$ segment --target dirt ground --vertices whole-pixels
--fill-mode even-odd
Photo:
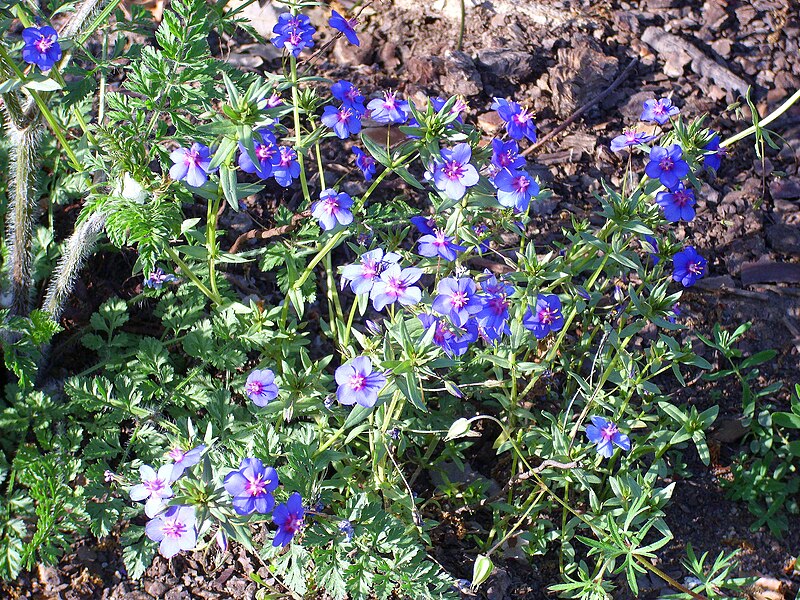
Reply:
[[[463,94],[470,106],[470,115],[489,137],[498,124],[489,107],[493,96],[509,97],[536,110],[538,133],[543,137],[604,92],[622,74],[622,83],[529,156],[534,172],[555,195],[541,207],[529,234],[545,241],[554,238],[573,215],[588,216],[597,206],[592,194],[603,177],[617,184],[625,164],[607,148],[610,140],[638,118],[643,100],[669,94],[685,115],[709,114],[709,124],[725,137],[749,126],[747,106],[740,114],[729,106],[749,88],[762,116],[800,87],[800,3],[795,0],[705,0],[645,0],[641,2],[498,0],[467,0],[463,47],[459,52],[459,0],[387,0],[371,2],[361,13],[360,49],[339,41],[328,47],[315,61],[320,75],[353,80],[365,93],[395,87],[407,96]],[[800,108],[795,107],[771,127],[784,138],[781,151],[767,150],[763,161],[757,158],[750,139],[736,145],[724,161],[716,179],[704,185],[697,199],[697,219],[679,227],[709,261],[710,275],[684,295],[682,317],[698,331],[709,332],[715,322],[731,329],[746,320],[754,323],[740,346],[747,353],[774,347],[779,356],[763,369],[764,383],[781,380],[790,385],[800,381]],[[86,541],[56,567],[24,575],[4,593],[10,598],[230,599],[253,599],[257,587],[246,575],[260,568],[235,549],[227,568],[216,571],[200,556],[178,557],[170,563],[158,557],[141,582],[127,580],[116,540]],[[800,518],[793,518],[784,540],[772,537],[767,530],[750,531],[751,516],[745,506],[727,500],[714,471],[697,462],[691,466],[696,476],[679,482],[666,519],[676,539],[659,553],[659,567],[681,581],[687,576],[679,562],[687,542],[699,553],[740,550],[742,574],[767,578],[756,598],[794,598],[800,581],[790,576],[790,562],[800,551]],[[511,561],[500,565],[479,596],[496,600],[546,597],[545,587],[555,581],[550,556],[537,565]],[[244,68],[276,70],[280,63],[270,48],[220,39],[220,54]],[[741,401],[734,388],[712,394],[710,386],[698,384],[681,393],[701,409],[720,403],[720,421],[735,421],[741,414]],[[445,522],[438,534],[439,557],[455,577],[470,578],[474,549],[462,547]],[[269,207],[254,201],[248,213],[227,218],[229,244],[258,223],[269,225]],[[741,439],[718,441],[721,465],[740,449]],[[642,578],[642,597],[655,598],[667,592],[661,582]],[[236,280],[243,290],[259,289],[259,274],[250,272]],[[103,287],[123,293],[131,284],[110,274]],[[298,200],[282,190],[278,201],[292,204]],[[315,19],[321,26],[327,13],[319,10]],[[349,1],[334,6],[349,11]],[[786,402],[785,391],[775,399]]]

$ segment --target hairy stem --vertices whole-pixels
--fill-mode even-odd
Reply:
[[[76,279],[86,260],[92,253],[105,224],[107,216],[103,213],[95,213],[79,225],[67,242],[66,247],[48,287],[43,307],[56,322],[60,318],[66,301],[73,291]]]

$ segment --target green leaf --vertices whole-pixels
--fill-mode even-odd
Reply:
[[[215,151],[207,171],[212,171],[223,164],[227,163],[228,161],[233,155],[238,145],[235,139],[224,137]]]
[[[365,147],[377,162],[387,167],[391,167],[391,160],[386,149],[371,139],[363,130],[360,136]]]
[[[225,198],[229,205],[237,212],[239,211],[239,205],[236,191],[237,183],[236,171],[223,163],[219,171],[220,181]]]
[[[487,556],[479,554],[476,558],[473,568],[472,587],[476,588],[486,581],[491,574],[494,566],[490,558]]]
[[[772,415],[772,420],[774,424],[783,427],[796,429],[800,429],[800,415],[786,412],[777,412]]]

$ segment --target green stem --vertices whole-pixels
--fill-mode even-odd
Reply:
[[[212,293],[215,298],[221,298],[217,284],[215,263],[218,255],[217,234],[217,217],[221,200],[221,196],[213,200],[208,200],[206,231],[206,242],[209,278]]]
[[[170,258],[176,263],[181,270],[198,288],[205,295],[217,305],[222,305],[222,299],[207,288],[191,269],[171,247],[167,246],[165,249]]]
[[[343,337],[341,346],[343,350],[348,346],[352,325],[356,311],[358,307],[358,298],[356,298],[352,304],[351,309],[349,313],[345,331]]]
[[[302,136],[299,109],[298,76],[297,71],[297,62],[294,55],[290,54],[289,58],[290,64],[292,102],[295,133],[295,144],[298,163],[300,167],[300,176],[301,186],[305,200],[310,204],[311,200],[306,175],[304,161],[304,156],[302,147]],[[321,171],[319,176],[323,177]]]
[[[726,147],[735,143],[740,140],[753,134],[762,129],[781,116],[794,104],[800,99],[800,88],[779,107],[762,120],[760,121],[758,125],[754,125],[734,135],[720,143],[720,147]]]

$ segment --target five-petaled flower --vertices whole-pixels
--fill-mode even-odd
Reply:
[[[564,322],[561,310],[561,302],[557,295],[551,294],[538,294],[536,303],[534,307],[529,307],[523,317],[523,326],[532,332],[537,339],[542,339],[548,335],[551,331],[558,331],[563,328]]]
[[[351,108],[343,105],[337,108],[327,105],[321,118],[322,123],[333,130],[336,135],[341,139],[346,139],[352,134],[357,134],[361,129],[361,122],[360,115]]]
[[[335,379],[338,385],[337,392],[337,400],[344,405],[358,404],[365,407],[373,407],[377,401],[379,393],[386,383],[387,379],[381,372],[373,372],[373,366],[371,360],[365,356],[358,356],[335,370]]]
[[[355,164],[361,171],[364,177],[365,181],[371,181],[376,171],[376,162],[373,157],[365,153],[358,147],[354,146],[352,150],[355,157]]]
[[[614,451],[613,446],[615,445],[619,447],[624,451],[629,451],[631,447],[631,443],[628,436],[620,432],[616,424],[598,416],[591,417],[592,425],[586,426],[586,433],[589,440],[597,446],[597,453],[602,456],[608,458],[612,456]]]
[[[539,193],[539,185],[524,171],[519,170],[513,172],[506,168],[504,168],[495,175],[493,183],[498,188],[497,197],[499,204],[505,207],[514,208],[516,212],[524,212],[528,209],[531,198]]]
[[[141,465],[140,472],[142,483],[133,486],[130,490],[130,496],[133,501],[139,501],[146,500],[145,507],[145,513],[148,517],[152,518],[164,508],[166,499],[173,497],[173,492],[171,488],[173,464],[165,464],[159,468],[158,472],[148,465]]]
[[[370,292],[381,274],[389,265],[398,263],[400,259],[400,255],[392,252],[385,253],[381,248],[376,248],[361,255],[358,263],[344,266],[341,272],[342,280],[342,288],[348,281],[352,290],[355,294],[362,294]]]
[[[532,114],[515,102],[510,102],[501,98],[495,98],[491,106],[498,114],[504,122],[508,135],[515,140],[519,140],[526,138],[532,142],[536,142],[537,138],[535,126]]]
[[[332,10],[332,15],[328,22],[331,27],[344,34],[347,40],[352,44],[356,46],[360,46],[360,42],[354,27],[359,23],[358,18],[346,19],[339,13],[335,10]]]
[[[449,357],[457,357],[465,354],[470,344],[476,341],[478,337],[478,327],[477,322],[473,319],[468,320],[463,329],[455,329],[448,324],[444,319],[425,313],[420,313],[418,318],[427,332],[432,326],[434,329],[432,341],[444,351]]]
[[[408,103],[397,99],[396,92],[388,90],[384,92],[383,98],[376,98],[370,101],[367,105],[371,119],[379,123],[404,123],[408,117]]]
[[[180,478],[186,469],[199,463],[202,454],[207,446],[201,444],[191,450],[185,451],[180,447],[176,447],[172,449],[167,453],[167,457],[174,461],[172,466],[172,470],[170,478],[172,482]]]
[[[469,318],[482,310],[483,306],[483,300],[477,293],[477,286],[471,278],[465,277],[457,279],[450,277],[441,280],[437,287],[437,295],[432,304],[433,310],[448,317],[455,325],[460,327],[464,326]]]
[[[694,247],[688,245],[685,249],[677,253],[673,257],[673,279],[681,284],[685,287],[690,287],[699,279],[705,275],[707,262],[705,258],[698,254]]]
[[[331,92],[334,97],[341,102],[343,106],[350,108],[355,111],[360,115],[366,114],[366,109],[364,102],[365,98],[358,88],[348,81],[344,80],[340,80],[331,86]]]
[[[197,539],[195,507],[186,505],[177,505],[169,508],[164,514],[157,517],[148,522],[145,528],[147,536],[153,541],[160,542],[159,549],[160,554],[169,560],[181,551],[191,550],[195,547]]]
[[[58,39],[58,34],[56,30],[48,25],[41,27],[29,27],[24,29],[22,33],[24,44],[22,51],[22,57],[25,62],[36,65],[43,71],[48,71],[62,58],[62,51]]]
[[[248,376],[245,386],[245,391],[247,395],[257,407],[264,407],[278,396],[279,389],[275,381],[275,374],[269,369],[253,370]]]
[[[669,147],[653,146],[649,156],[649,161],[645,168],[645,173],[650,177],[658,180],[668,189],[675,189],[681,180],[688,175],[690,169],[688,163],[682,159],[683,152],[681,147],[677,144],[673,144]]]
[[[286,49],[292,54],[297,57],[304,48],[310,48],[314,46],[313,37],[315,30],[311,24],[308,16],[303,14],[293,15],[289,13],[282,13],[272,31],[277,35],[271,41],[273,45],[280,49]]]
[[[493,178],[497,172],[503,169],[515,170],[522,169],[526,164],[525,158],[519,155],[518,144],[514,141],[503,142],[502,140],[496,138],[491,140],[492,154],[490,169]]]
[[[288,187],[292,183],[293,179],[299,177],[300,173],[300,167],[297,158],[296,152],[291,148],[287,146],[279,146],[279,161],[277,165],[273,167],[272,174],[278,184],[284,187]]]
[[[176,149],[170,154],[170,158],[174,163],[169,171],[170,175],[176,181],[185,180],[187,184],[193,187],[200,187],[205,184],[208,178],[208,174],[217,170],[217,168],[210,169],[211,157],[211,153],[208,147],[195,141],[189,149],[183,148]]]
[[[223,483],[225,489],[233,498],[232,504],[236,513],[240,515],[248,515],[254,512],[265,514],[270,512],[274,505],[274,498],[272,493],[279,485],[278,475],[274,468],[264,466],[261,460],[257,458],[246,458],[241,461],[239,470],[232,471],[227,474]]]
[[[656,197],[656,202],[663,210],[665,219],[670,222],[677,222],[682,219],[687,222],[693,220],[695,216],[695,211],[693,207],[695,203],[695,198],[693,190],[680,183],[674,190],[659,192]]]
[[[479,180],[478,172],[470,162],[472,155],[471,147],[466,142],[455,145],[452,150],[441,149],[441,159],[434,159],[433,178],[436,187],[448,197],[457,200],[462,198],[466,192],[466,188],[476,185]]]
[[[380,275],[380,279],[375,282],[370,293],[373,307],[376,311],[382,310],[385,306],[398,302],[402,305],[415,305],[421,300],[421,289],[413,285],[417,282],[423,274],[422,270],[414,267],[402,268],[396,264],[390,264]]]
[[[278,526],[278,530],[275,535],[273,542],[273,547],[284,546],[288,545],[296,533],[303,527],[304,521],[304,510],[300,493],[294,492],[289,498],[287,502],[278,505],[273,512],[273,522]]]
[[[610,149],[615,152],[621,152],[624,148],[636,146],[647,143],[653,139],[653,137],[641,132],[631,129],[626,129],[623,134],[613,138],[610,144]]]
[[[644,101],[643,111],[639,120],[653,122],[663,125],[673,116],[679,114],[679,108],[672,105],[671,99],[665,97],[657,100],[653,99]]]
[[[453,237],[446,236],[443,230],[437,228],[432,234],[428,234],[421,237],[418,242],[418,252],[421,256],[428,257],[432,257],[437,256],[447,261],[454,261],[457,257],[459,253],[465,251],[467,247],[455,243]]]
[[[323,230],[328,231],[333,229],[339,225],[348,225],[353,222],[353,215],[350,209],[353,203],[352,199],[347,193],[343,192],[338,193],[333,189],[326,189],[321,192],[319,201],[315,202],[311,207],[312,215],[319,220],[320,226]]]
[[[273,170],[280,162],[280,153],[274,135],[270,132],[266,130],[260,130],[253,133],[253,140],[254,152],[258,160],[258,164],[254,163],[242,142],[238,143],[240,154],[238,160],[239,167],[246,173],[256,173],[261,179],[266,179],[272,175]]]

